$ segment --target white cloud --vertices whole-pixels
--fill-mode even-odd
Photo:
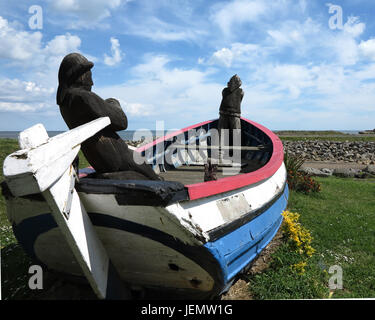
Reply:
[[[61,18],[61,12],[65,15],[63,20],[54,21],[55,23],[64,24],[64,27],[76,29],[86,28],[90,29],[103,27],[102,22],[105,19],[111,16],[113,11],[119,8],[123,4],[128,2],[131,0],[48,0],[49,3],[53,12],[59,14]]]
[[[42,36],[41,32],[24,31],[21,24],[14,23],[10,23],[5,19],[0,16],[0,56],[9,68],[19,69],[21,74],[18,79],[11,79],[9,75],[5,74],[0,79],[0,110],[13,111],[26,111],[31,112],[39,110],[43,108],[54,108],[56,104],[54,95],[57,85],[57,71],[62,60],[65,55],[71,52],[78,52],[81,42],[79,37],[68,33],[64,35],[57,35],[45,44],[42,41]]]
[[[280,25],[267,30],[268,37],[265,42],[274,50],[282,50],[286,47],[299,55],[303,55],[314,47],[325,45],[322,42],[322,34],[325,34],[324,30],[320,24],[308,17],[306,20],[302,22],[295,20],[289,20],[283,21]]]
[[[131,71],[134,76],[134,78],[121,85],[107,87],[97,89],[97,92],[103,97],[107,97],[112,96],[119,99],[125,111],[129,113],[133,118],[144,118],[144,116],[152,116],[151,120],[166,120],[167,127],[177,127],[189,125],[193,121],[204,120],[218,116],[217,115],[221,97],[221,92],[225,84],[221,85],[211,81],[209,71],[203,72],[193,68],[189,69],[173,68],[167,65],[171,60],[168,56],[154,56],[146,55],[143,63],[134,67]]]
[[[0,79],[0,111],[10,111],[17,112],[34,111],[45,108],[50,107],[49,102],[54,94],[54,88],[48,88],[37,85],[35,82],[29,81],[22,81],[18,79]]]
[[[104,59],[104,63],[109,66],[113,66],[121,62],[124,55],[120,48],[120,45],[119,40],[113,37],[110,38],[111,46],[111,50],[112,56],[107,56],[109,55],[105,54]]]
[[[55,36],[52,40],[48,42],[44,49],[45,54],[59,56],[66,55],[66,54],[76,50],[80,47],[81,43],[81,39],[77,36],[68,33],[64,35],[59,35]]]
[[[366,41],[361,41],[360,45],[359,43],[359,48],[362,54],[366,57],[372,59],[370,60],[375,60],[375,39],[373,38]]]
[[[288,93],[284,95],[290,99],[298,99],[303,89],[305,89],[313,86],[313,81],[315,77],[315,73],[316,69],[304,66],[292,64],[278,64],[276,65],[270,64],[265,66],[259,66],[253,77],[255,79],[259,82],[265,83],[269,86],[269,90],[274,92],[283,91]]]
[[[25,61],[32,58],[35,54],[39,52],[41,48],[41,44],[42,34],[39,32],[28,32],[16,29],[8,23],[8,21],[0,16],[0,58],[10,59],[15,60],[21,61]]]
[[[248,22],[255,22],[261,16],[267,12],[267,6],[266,2],[260,1],[235,0],[228,3],[221,4],[215,7],[213,10],[211,18],[214,23],[218,25],[221,30],[225,35],[229,35],[232,31],[233,24],[234,25],[242,24]]]
[[[363,23],[359,21],[359,17],[350,16],[345,24],[344,23],[343,29],[344,33],[348,34],[352,37],[355,38],[360,36],[364,31],[366,27],[367,26]]]
[[[150,39],[157,42],[182,41],[192,41],[196,40],[207,33],[204,30],[195,28],[193,26],[184,24],[180,25],[169,22],[164,21],[155,16],[144,16],[140,15],[137,20],[142,19],[142,24],[138,23],[131,18],[125,22],[126,26],[126,33],[143,37]]]
[[[357,63],[360,58],[359,51],[358,39],[364,32],[366,25],[356,17],[349,17],[341,30],[332,30],[316,21],[311,18],[307,18],[303,23],[297,20],[289,20],[281,22],[279,26],[267,30],[268,38],[265,42],[270,47],[270,51],[277,53],[286,49],[290,50],[290,53],[307,59],[329,61],[336,64],[347,65],[353,65]]]
[[[64,35],[57,35],[44,46],[42,41],[43,35],[39,32],[25,31],[21,29],[21,26],[16,24],[11,24],[5,19],[0,16],[0,58],[9,59],[13,65],[26,67],[31,71],[35,70],[32,68],[46,68],[46,63],[55,62],[56,58],[62,60],[63,56],[71,52],[78,51],[81,44],[81,40],[78,36],[68,33]]]
[[[230,67],[232,63],[233,57],[233,53],[230,49],[226,48],[223,48],[213,53],[211,60],[214,64],[215,63],[221,64],[227,67]]]
[[[222,65],[226,67],[230,67],[234,64],[239,64],[237,63],[246,64],[252,64],[254,59],[258,56],[259,52],[259,46],[254,44],[233,43],[230,48],[223,48],[214,52],[208,61],[209,64],[215,64]]]
[[[127,103],[121,100],[120,98],[120,103],[123,109],[128,116],[141,117],[153,115],[155,114],[155,111],[152,105],[146,105],[139,103]]]

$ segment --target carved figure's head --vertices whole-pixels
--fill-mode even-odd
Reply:
[[[228,88],[231,90],[229,91],[233,91],[242,86],[242,82],[238,75],[236,73],[235,75],[231,77],[231,78],[227,84]]]
[[[60,65],[58,76],[59,84],[57,95],[57,102],[59,106],[62,101],[65,94],[66,89],[72,87],[78,87],[90,91],[93,84],[92,77],[91,68],[95,65],[89,61],[82,55],[78,53],[70,53],[64,57]]]
[[[60,65],[58,77],[59,79],[59,83],[65,83],[68,87],[72,85],[77,81],[83,83],[86,79],[86,83],[90,77],[91,73],[91,68],[95,65],[89,61],[82,55],[78,53],[72,53],[65,56]]]

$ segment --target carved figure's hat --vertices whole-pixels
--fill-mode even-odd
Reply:
[[[228,87],[231,84],[236,87],[236,88],[241,86],[242,84],[242,82],[240,78],[236,73],[234,76],[232,76],[228,83]]]
[[[84,56],[78,53],[71,53],[66,55],[62,61],[60,65],[59,74],[58,73],[59,83],[65,82],[69,85],[71,84],[80,76],[91,69],[94,65],[93,62],[88,61]]]
[[[90,70],[94,66],[93,62],[89,61],[82,55],[78,53],[71,53],[66,55],[62,61],[60,65],[58,76],[59,83],[59,87],[57,93],[57,104],[62,103],[64,95],[64,91],[68,88],[83,74]]]

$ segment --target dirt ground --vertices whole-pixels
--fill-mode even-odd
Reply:
[[[309,167],[317,169],[321,169],[325,168],[329,169],[333,169],[350,168],[363,170],[368,166],[366,165],[360,164],[353,162],[334,162],[314,161],[305,161],[302,167]]]

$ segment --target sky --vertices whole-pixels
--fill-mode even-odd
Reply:
[[[67,130],[56,103],[57,76],[59,66],[66,53],[79,52],[95,64],[92,70],[94,85],[92,90],[104,99],[111,97],[118,99],[128,118],[130,129],[155,129],[157,121],[163,121],[165,129],[181,128],[203,121],[218,118],[222,90],[232,75],[239,74],[245,95],[242,104],[242,115],[273,130],[359,130],[375,128],[375,0],[338,0],[334,2],[315,0],[235,0],[225,1],[203,0],[78,0],[10,1],[0,0],[0,131],[23,130],[39,122],[49,130]]]

